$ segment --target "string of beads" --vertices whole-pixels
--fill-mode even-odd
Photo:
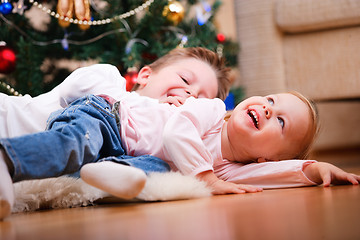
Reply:
[[[103,25],[108,24],[114,21],[127,18],[136,14],[142,11],[146,8],[150,6],[154,1],[155,0],[148,0],[144,3],[136,8],[125,13],[115,16],[115,17],[98,20],[89,21],[85,21],[67,17],[62,16],[59,14],[47,8],[47,7],[40,3],[34,0],[29,0],[29,2],[43,11],[56,18],[62,20],[67,21],[74,24],[85,25]]]

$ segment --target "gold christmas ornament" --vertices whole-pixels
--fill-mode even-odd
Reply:
[[[165,18],[173,24],[176,25],[180,23],[183,19],[185,14],[185,10],[181,3],[178,1],[170,0],[168,4],[164,8],[162,14]]]
[[[58,21],[59,25],[64,28],[68,27],[70,24],[71,23],[62,19],[67,18],[71,18],[73,15],[73,11],[74,7],[73,0],[58,0],[57,9],[57,13],[63,18],[59,18]]]
[[[72,19],[73,15],[75,14],[77,20],[79,20],[79,28],[83,30],[89,29],[90,25],[85,24],[81,24],[80,21],[82,22],[86,22],[91,21],[90,5],[88,0],[58,0],[57,9],[57,13],[59,16],[58,21],[60,26],[65,28],[69,26],[70,24],[69,18],[70,19]]]
[[[90,9],[90,5],[88,0],[74,0],[75,6],[75,15],[78,20],[86,21],[90,21],[91,19]],[[81,24],[80,23],[79,28],[83,30],[87,30],[90,26],[90,25]]]

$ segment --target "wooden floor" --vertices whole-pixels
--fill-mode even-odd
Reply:
[[[217,196],[199,199],[167,202],[140,203],[102,204],[97,206],[55,210],[47,210],[28,213],[14,214],[0,224],[0,239],[13,240],[49,239],[53,240],[60,239],[76,240],[83,239],[108,239],[135,240],[146,239],[165,240],[216,239],[224,240],[231,239],[307,239],[339,239],[343,240],[354,239],[360,239],[360,186],[336,186],[331,188],[313,187],[272,190],[266,190],[261,193],[252,194]],[[359,174],[360,168],[352,170]]]

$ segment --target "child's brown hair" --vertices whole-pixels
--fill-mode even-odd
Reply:
[[[224,58],[218,56],[218,54],[208,49],[201,47],[193,47],[189,48],[177,48],[171,51],[167,54],[161,57],[152,63],[148,65],[155,72],[162,68],[179,60],[187,58],[194,58],[202,61],[208,64],[215,72],[218,82],[218,88],[217,97],[223,100],[226,98],[229,92],[232,82],[230,78],[230,68],[226,67]],[[140,86],[136,85],[133,89],[134,91]]]

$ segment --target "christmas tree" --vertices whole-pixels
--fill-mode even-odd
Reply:
[[[216,51],[226,58],[229,66],[236,66],[238,47],[237,43],[230,41],[218,31],[214,22],[214,16],[221,5],[221,1],[195,0],[182,1],[170,0],[91,0],[60,0],[53,2],[49,0],[1,0],[0,15],[0,91],[9,94],[28,94],[35,96],[50,90],[66,78],[71,72],[66,68],[60,67],[52,63],[63,59],[67,60],[94,61],[100,63],[109,63],[117,66],[123,76],[131,76],[129,70],[138,69],[177,47],[186,47],[201,46]],[[35,28],[26,13],[33,8],[38,8],[40,13],[46,15],[49,20],[43,29]]]

